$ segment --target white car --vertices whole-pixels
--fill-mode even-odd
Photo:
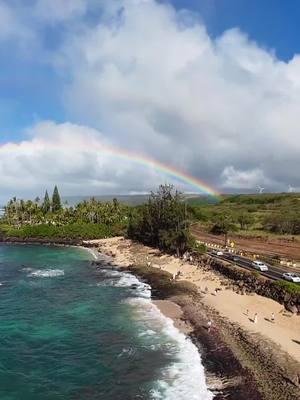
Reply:
[[[215,255],[219,256],[223,256],[224,252],[223,254],[223,251],[219,250],[214,249],[216,250],[212,250],[212,253]]]
[[[263,271],[268,271],[268,266],[262,262],[260,261],[253,261],[252,263],[252,267],[253,267],[258,270]]]
[[[282,277],[286,280],[296,283],[300,283],[300,276],[295,273],[283,273]]]

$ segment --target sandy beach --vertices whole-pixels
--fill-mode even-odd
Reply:
[[[131,241],[120,238],[108,239],[90,242],[99,248],[106,254],[113,255],[117,264],[125,267],[144,258],[144,262],[152,266],[169,272],[173,275],[180,273],[179,279],[191,282],[198,286],[199,292],[203,294],[203,303],[218,312],[222,316],[239,325],[251,334],[260,334],[269,339],[276,344],[298,362],[300,362],[300,317],[285,312],[283,306],[272,300],[255,294],[249,295],[241,295],[231,290],[223,290],[221,282],[225,281],[213,271],[204,271],[189,263],[168,255],[161,255],[159,251],[148,249],[143,246],[135,245],[133,252]],[[253,322],[255,313],[257,313],[257,323]],[[271,321],[272,313],[274,313],[275,318],[274,322]],[[215,294],[216,287],[221,289]],[[140,246],[140,252],[136,251]]]
[[[158,271],[167,271],[174,279],[177,274],[175,282],[188,282],[193,284],[197,293],[197,298],[195,302],[190,296],[172,297],[167,300],[154,300],[157,307],[168,317],[173,319],[174,325],[184,333],[196,338],[204,352],[203,356],[208,369],[212,358],[216,357],[218,366],[226,365],[224,372],[228,386],[231,378],[244,380],[240,394],[228,398],[240,400],[247,394],[249,399],[288,400],[299,398],[300,384],[300,317],[285,311],[282,305],[270,299],[253,293],[242,295],[231,289],[231,281],[212,269],[195,265],[191,262],[180,259],[169,255],[163,254],[158,250],[144,246],[121,237],[116,238],[90,241],[85,244],[96,248],[99,253],[107,255],[111,258],[114,265],[130,269],[135,265],[143,266],[144,270],[151,267]],[[208,335],[206,327],[208,320],[212,320],[212,327]],[[264,396],[257,395],[254,382],[258,385],[260,393]],[[253,322],[255,313],[257,313],[257,323]],[[223,377],[222,367],[218,374]],[[245,378],[241,378],[240,371]]]

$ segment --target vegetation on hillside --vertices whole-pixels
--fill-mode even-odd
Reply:
[[[219,203],[212,205],[199,205],[189,206],[194,221],[200,223],[203,228],[214,233],[224,234],[229,231],[250,234],[253,232],[296,235],[300,234],[300,195],[296,193],[277,193],[279,194],[226,195],[221,197]]]

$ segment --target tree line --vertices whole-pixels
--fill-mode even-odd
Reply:
[[[46,214],[52,213],[56,213],[62,210],[61,198],[58,189],[55,185],[52,196],[52,200],[51,201],[47,189],[42,204],[39,197],[37,197],[33,200],[28,200],[18,199],[14,197],[10,200],[4,208],[4,218],[6,222],[10,225],[21,225],[28,224],[37,223],[42,221]]]
[[[79,203],[75,206],[62,205],[61,198],[58,188],[55,185],[51,199],[46,189],[42,202],[38,196],[33,200],[26,200],[14,198],[10,200],[4,209],[4,214],[2,222],[15,227],[20,227],[28,225],[32,226],[45,224],[59,226],[77,223],[94,224],[112,225],[123,222],[128,219],[128,207],[119,203],[116,198],[111,202],[104,202],[98,201],[94,198],[89,199]]]
[[[91,238],[111,236],[121,234],[125,234],[130,238],[171,253],[181,254],[195,247],[195,243],[189,232],[189,211],[180,193],[169,185],[161,185],[156,193],[152,192],[147,203],[136,207],[132,207],[119,203],[117,199],[107,202],[98,201],[94,198],[81,202],[73,207],[67,205],[63,207],[61,203],[61,198],[57,187],[55,186],[51,200],[47,191],[42,202],[38,197],[33,201],[29,200],[25,201],[14,198],[8,202],[2,222],[9,225],[5,229],[6,234],[23,238],[32,237],[55,238],[70,237]]]
[[[268,231],[273,233],[284,234],[288,234],[295,235],[300,234],[300,213],[294,212],[288,213],[273,213],[265,217],[263,225],[264,229]]]

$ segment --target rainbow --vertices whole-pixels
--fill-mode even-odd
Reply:
[[[81,151],[84,148],[90,151],[94,151],[97,150],[112,156],[131,162],[133,162],[146,167],[147,168],[152,168],[157,171],[161,173],[182,183],[187,184],[194,188],[197,192],[209,195],[219,199],[220,193],[210,186],[203,181],[194,177],[186,172],[172,166],[168,165],[144,155],[140,154],[127,150],[115,147],[107,146],[99,143],[95,143],[90,146],[86,144],[80,145]]]
[[[214,197],[218,199],[220,197],[220,193],[211,186],[199,179],[191,175],[184,171],[151,158],[147,156],[123,149],[100,144],[99,142],[90,142],[88,140],[84,143],[77,143],[71,142],[68,148],[63,147],[63,151],[72,151],[70,150],[84,151],[92,153],[99,152],[131,162],[134,162],[147,168],[151,168],[171,178],[188,185],[201,194],[206,194]],[[11,146],[11,145],[19,150],[23,149],[24,150],[31,150],[32,148],[31,142],[24,142],[22,143],[16,143],[0,144],[0,149],[6,145]],[[52,148],[56,150],[61,150],[62,146],[58,144],[49,143],[46,145],[41,145],[40,150]]]
[[[161,162],[143,155],[137,154],[119,149],[105,149],[111,154],[120,157],[139,164],[143,165],[148,168],[152,168],[161,173],[171,178],[174,178],[180,182],[184,183],[189,185],[201,193],[205,193],[214,197],[218,197],[221,195],[216,190],[202,181],[185,172],[174,167]]]

